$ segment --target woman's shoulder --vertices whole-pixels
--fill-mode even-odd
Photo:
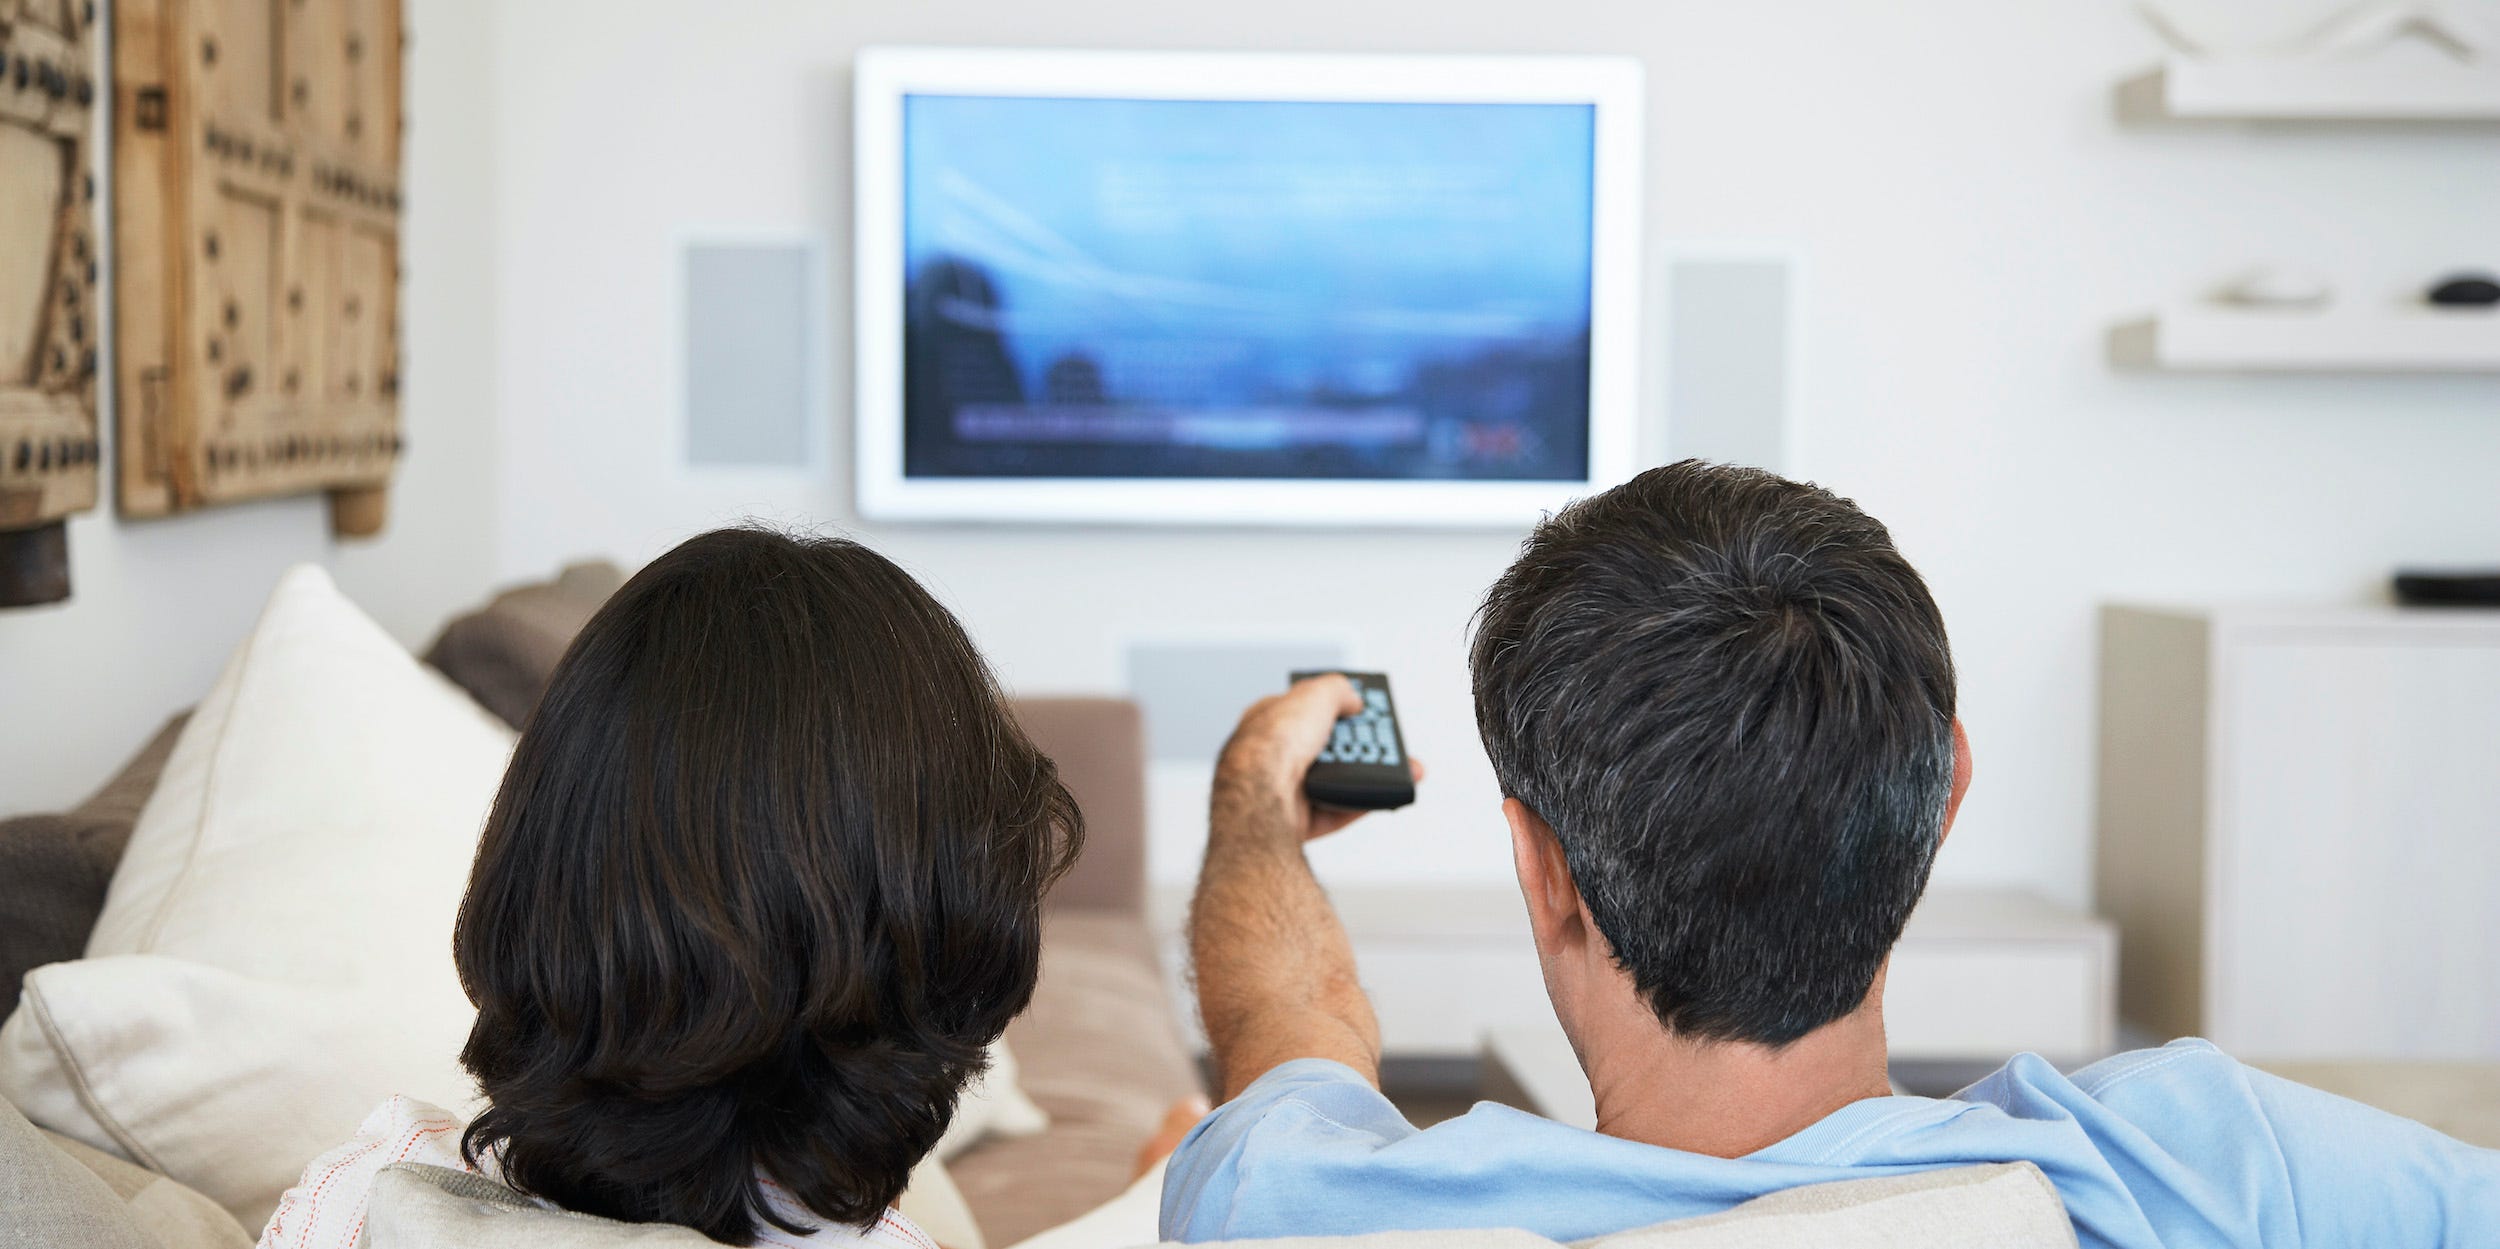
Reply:
[[[465,1121],[450,1111],[404,1095],[396,1095],[372,1112],[350,1139],[312,1160],[295,1186],[286,1191],[260,1238],[259,1249],[354,1249],[363,1230],[367,1199],[376,1174],[396,1162],[415,1162],[474,1171],[462,1155],[459,1138]]]
[[[479,1173],[461,1152],[461,1136],[467,1122],[455,1113],[411,1097],[396,1095],[373,1111],[351,1138],[311,1161],[296,1185],[286,1191],[260,1238],[259,1249],[355,1249],[362,1237],[370,1192],[380,1171],[398,1162],[414,1162]],[[925,1233],[897,1211],[888,1211],[868,1229],[826,1225],[767,1179],[766,1194],[778,1213],[793,1223],[817,1228],[813,1235],[797,1236],[766,1223],[757,1245],[831,1249],[836,1246],[859,1246],[871,1249],[938,1249]]]

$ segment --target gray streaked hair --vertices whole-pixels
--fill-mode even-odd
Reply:
[[[1924,583],[1877,521],[1828,491],[1759,470],[1686,460],[1571,505],[1539,526],[1479,608],[1470,659],[1479,729],[1502,787],[1552,826],[1596,924],[1660,1020],[1680,1036],[1784,1045],[1856,1009],[1923,891],[1942,832],[1953,778],[1954,672],[1942,619]]]

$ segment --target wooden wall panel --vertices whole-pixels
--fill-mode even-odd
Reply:
[[[115,135],[121,506],[130,515],[156,515],[270,495],[329,491],[334,529],[352,535],[378,532],[389,478],[404,444],[398,407],[398,315],[402,32],[399,0],[117,0],[116,84],[121,104]]]
[[[96,396],[98,258],[91,137],[98,91],[96,12],[85,0],[0,0],[0,607],[55,601],[69,594],[64,517],[95,505],[99,478]]]

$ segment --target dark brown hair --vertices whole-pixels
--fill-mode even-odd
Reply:
[[[767,1179],[825,1220],[866,1227],[879,1217],[944,1130],[961,1089],[1035,986],[1043,893],[1075,857],[1082,819],[1052,765],[1015,725],[988,669],[957,621],[902,569],[855,542],[738,528],[697,536],[644,569],[595,615],[564,657],[523,732],[485,831],[455,935],[456,966],[479,1015],[462,1057],[491,1103],[462,1143],[473,1163],[491,1159],[509,1185],[570,1209],[623,1220],[687,1225],[723,1243],[751,1243],[763,1220],[804,1235],[766,1204]]]
[[[1471,654],[1478,724],[1500,784],[1552,827],[1596,925],[1661,1022],[1685,1037],[1784,1045],[1858,1008],[1926,883],[1950,802],[1956,682],[1943,622],[1925,584],[1878,521],[1831,492],[1762,471],[1686,460],[1571,505],[1539,526],[1484,601]]]

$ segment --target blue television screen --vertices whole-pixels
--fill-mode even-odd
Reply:
[[[904,476],[912,478],[1277,478],[1574,481],[1588,477],[1594,112],[1591,104],[1242,101],[910,95],[903,100],[904,330]]]

